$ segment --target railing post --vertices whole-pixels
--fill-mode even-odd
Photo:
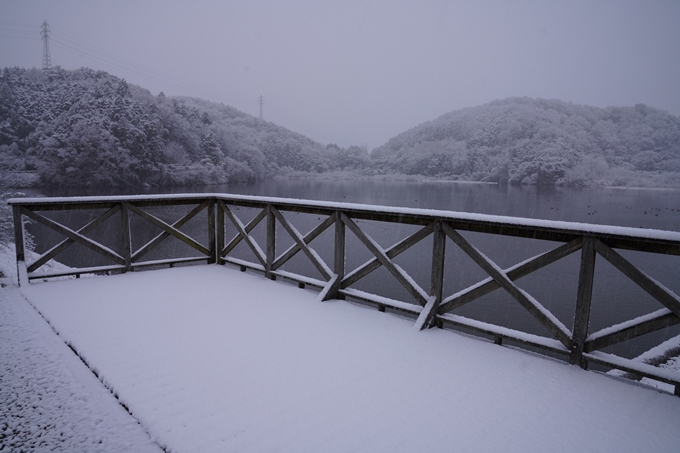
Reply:
[[[423,309],[416,323],[416,327],[420,330],[424,330],[433,326],[436,319],[437,312],[442,299],[444,270],[446,235],[442,227],[442,220],[434,221],[432,261],[431,274],[430,299]]]
[[[340,211],[336,211],[335,216],[335,230],[334,253],[334,274],[331,287],[323,298],[323,300],[340,299],[344,299],[344,296],[339,293],[340,286],[345,274],[345,258],[346,248],[345,250],[346,241],[345,237],[346,233],[345,226]]]
[[[570,363],[578,365],[585,369],[587,368],[587,361],[583,359],[584,345],[588,332],[595,264],[596,256],[594,246],[595,238],[587,236],[583,239],[577,295],[573,327],[572,342],[572,350],[570,358]]]
[[[21,286],[28,283],[27,270],[25,260],[25,246],[23,222],[20,205],[12,205],[15,239],[15,246],[17,265],[18,284]]]
[[[217,211],[216,216],[216,263],[220,264],[224,263],[221,256],[222,251],[225,245],[225,214],[220,203],[215,203]]]
[[[123,247],[123,257],[125,261],[125,265],[124,272],[128,272],[132,269],[131,262],[131,237],[128,204],[122,201],[120,210],[121,214],[122,243]]]
[[[215,199],[211,197],[207,208],[208,212],[207,214],[208,218],[208,248],[210,251],[210,256],[208,260],[208,264],[212,264],[217,262],[217,258],[218,252],[216,248],[216,244],[215,205]]]
[[[272,205],[267,203],[267,220],[266,257],[265,276],[271,280],[275,280],[276,276],[272,274],[272,269],[276,251],[275,245],[276,243],[276,219],[272,209]]]

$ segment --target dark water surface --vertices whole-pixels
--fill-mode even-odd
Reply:
[[[164,193],[215,192],[448,210],[520,217],[680,231],[680,190],[577,189],[427,182],[287,179],[257,183],[170,189]],[[596,265],[590,332],[657,310],[663,307],[599,256]],[[576,253],[516,282],[556,315],[568,328],[572,327],[580,255]],[[550,336],[515,300],[500,289],[457,310],[457,314],[541,335]],[[556,243],[464,232],[464,236],[489,257],[504,268],[560,245]],[[486,278],[486,274],[451,242],[447,241],[444,297]],[[622,251],[622,255],[676,293],[680,294],[680,257]],[[429,237],[395,259],[396,263],[408,272],[422,288],[428,290],[432,243]],[[380,268],[354,286],[359,289],[410,302],[412,298],[385,269]],[[416,231],[418,227],[371,222],[359,222],[360,227],[386,248]],[[680,332],[680,325],[661,332],[653,333],[605,350],[629,357],[633,357]],[[347,272],[371,258],[364,246],[348,231],[347,236]],[[310,244],[332,268],[333,236],[332,227]],[[133,246],[139,247],[159,232],[140,219],[133,219]],[[320,278],[320,275],[301,252],[282,269]],[[303,235],[323,219],[311,215],[284,213]],[[174,246],[161,248],[148,258],[154,259],[193,253],[177,240]],[[107,230],[93,237],[117,249],[120,227],[114,223]],[[201,240],[201,234],[207,235],[204,216],[187,223],[184,230]],[[59,237],[35,230],[39,251],[52,245]],[[63,259],[67,264],[83,266],[82,259],[91,252],[74,250]],[[294,243],[280,227],[277,231],[277,253]],[[233,252],[236,257],[255,260],[249,249],[243,243]],[[245,224],[256,214],[255,210],[242,208],[234,211]],[[109,195],[113,193],[55,192],[46,195]],[[74,229],[88,221],[73,213],[70,219],[59,219],[74,222]],[[259,227],[252,234],[263,243],[264,229]],[[227,237],[231,238],[236,230],[228,225]]]

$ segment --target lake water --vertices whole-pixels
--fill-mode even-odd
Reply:
[[[259,183],[170,189],[165,193],[214,192],[334,201],[379,205],[426,208],[500,215],[680,231],[680,190],[574,189],[529,186],[525,187],[435,182],[288,179],[267,181]],[[590,332],[657,310],[663,307],[598,256],[591,314]],[[568,327],[572,326],[579,266],[579,252],[517,281],[518,285],[530,293],[549,309]],[[457,314],[541,335],[550,336],[519,304],[502,290],[498,290],[456,310]],[[501,267],[505,268],[561,244],[473,233],[462,234]],[[451,242],[447,241],[447,252],[444,297],[486,278],[486,274]],[[680,257],[623,251],[623,255],[644,271],[680,295]],[[428,238],[394,260],[409,273],[422,288],[429,289],[431,242]],[[410,302],[412,298],[385,269],[380,268],[354,286],[359,289]],[[360,227],[386,248],[415,231],[418,227],[359,221]],[[680,325],[605,350],[631,358],[672,336],[680,334]],[[348,231],[347,272],[371,258],[364,246]],[[333,241],[331,228],[310,244],[332,268]],[[302,253],[285,265],[283,269],[316,277],[321,277]],[[286,213],[286,217],[304,234],[321,221],[317,216]],[[280,253],[293,242],[280,227],[277,231],[277,248]],[[141,234],[145,222],[138,221],[139,233],[134,243],[140,245],[155,233],[152,229]],[[233,252],[236,257],[253,260],[253,254],[242,244]],[[236,212],[245,223],[255,215],[255,211],[242,208]],[[99,195],[103,194],[59,191],[47,195]],[[163,258],[162,253],[175,254],[179,249],[166,249],[164,253],[160,248],[152,258]],[[262,240],[265,231],[261,227],[252,233]],[[194,228],[200,231],[205,221],[196,220]],[[227,232],[228,239],[236,233],[233,228]],[[110,230],[106,235],[120,237]],[[77,260],[78,256],[72,256],[65,261]]]

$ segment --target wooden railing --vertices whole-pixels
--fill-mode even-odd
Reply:
[[[280,277],[320,289],[319,300],[351,298],[376,305],[382,311],[388,308],[414,315],[418,330],[434,326],[458,326],[491,336],[498,345],[505,339],[567,357],[571,363],[587,368],[588,361],[673,385],[680,396],[680,374],[602,352],[604,348],[680,323],[680,297],[629,262],[616,249],[680,256],[680,233],[440,211],[222,194],[193,194],[188,195],[22,199],[12,199],[20,284],[39,278],[92,273],[133,271],[146,266],[172,265],[196,261],[238,265],[242,270],[253,269],[272,279]],[[589,332],[596,255],[603,258],[660,303],[662,308],[649,314],[594,332]],[[581,256],[572,329],[566,326],[531,294],[517,286],[515,281],[579,251]],[[455,310],[499,288],[504,290],[551,334],[551,338],[511,329],[454,314]],[[465,231],[557,242],[562,245],[504,270],[460,234]],[[443,293],[445,276],[454,271],[445,268],[447,238],[467,255],[488,275],[486,279],[448,296]],[[72,268],[50,273],[38,272],[39,268],[76,242],[111,261],[110,265]],[[431,235],[432,240],[429,288],[423,288],[393,259]],[[418,304],[407,303],[356,289],[352,286],[382,265]],[[42,225],[64,236],[63,240],[28,264],[24,247],[24,218]],[[419,227],[417,231],[388,248],[383,248],[357,224],[362,220],[415,225]],[[200,256],[144,261],[143,257],[169,237],[174,237],[191,247]],[[98,210],[104,212],[78,229],[69,228],[39,211]],[[86,235],[116,215],[120,223],[119,253]],[[346,269],[346,232],[347,228],[370,251],[372,258],[354,269]],[[134,251],[132,246],[130,220],[131,213],[158,228],[162,231]],[[324,279],[319,279],[283,270],[282,266],[299,252],[303,253]],[[332,226],[334,230],[333,263],[327,264],[309,244]],[[303,235],[283,216],[284,211],[318,215],[320,223]],[[181,231],[181,227],[205,210],[208,241],[203,243]],[[148,212],[149,207],[192,205],[191,210],[171,224]],[[277,255],[277,224],[292,238],[294,244]],[[253,262],[230,255],[241,241],[246,244],[256,258]],[[240,208],[254,208],[258,213],[245,224],[237,215]],[[266,226],[264,244],[260,244],[251,233],[263,221]],[[227,221],[236,229],[232,239],[225,236]]]

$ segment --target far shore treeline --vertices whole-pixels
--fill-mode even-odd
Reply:
[[[304,136],[224,105],[194,98],[155,95],[110,74],[85,68],[71,71],[57,67],[49,70],[6,68],[0,73],[0,172],[4,185],[20,185],[21,174],[32,176],[35,184],[58,187],[197,185],[259,180],[277,176],[294,175],[372,177],[402,177],[507,183],[588,186],[680,187],[680,117],[646,106],[599,108],[546,99],[512,98],[451,112],[401,133],[369,153],[363,146],[340,147],[333,144],[322,145]]]

